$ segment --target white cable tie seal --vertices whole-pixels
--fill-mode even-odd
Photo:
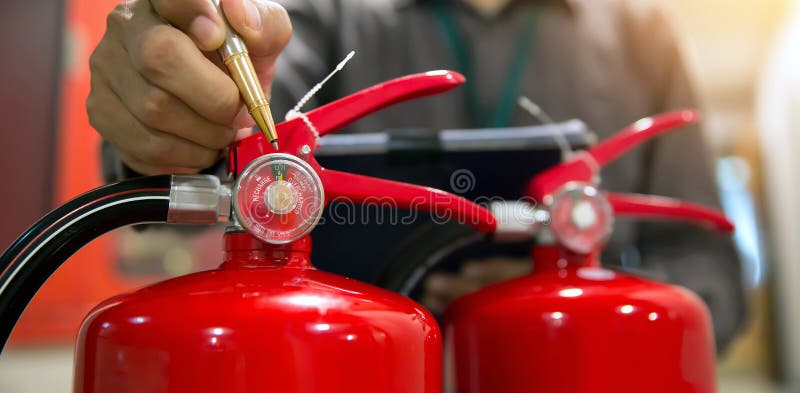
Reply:
[[[318,83],[302,97],[300,101],[296,104],[294,108],[290,110],[286,113],[285,118],[288,121],[300,117],[315,137],[315,143],[317,147],[320,145],[320,136],[317,129],[307,116],[301,109],[333,76],[343,69],[348,62],[354,57],[356,51],[351,51],[335,68],[332,72],[327,75],[322,81]]]
[[[300,117],[309,129],[314,137],[316,147],[319,147],[321,143],[320,140],[320,135],[317,129],[306,114],[302,112],[296,112],[297,116]]]
[[[600,184],[599,178],[601,167],[594,156],[588,152],[583,150],[573,154],[573,159],[581,160],[588,166],[593,174],[592,182]]]
[[[521,95],[518,99],[518,105],[521,107],[532,116],[541,122],[552,135],[560,150],[562,162],[567,160],[572,156],[573,152],[562,128],[539,106],[527,97]]]

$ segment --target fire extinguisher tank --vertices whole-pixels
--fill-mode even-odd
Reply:
[[[329,392],[435,392],[441,389],[441,341],[439,329],[432,316],[411,300],[382,289],[314,269],[309,262],[310,239],[306,238],[284,246],[267,245],[244,233],[226,234],[226,260],[219,269],[176,278],[126,295],[110,299],[95,308],[83,323],[77,347],[75,392]]]
[[[455,301],[446,314],[444,327],[446,364],[454,366],[445,372],[447,392],[472,393],[579,392],[671,392],[716,392],[716,385],[712,327],[706,307],[698,297],[683,288],[642,279],[599,267],[596,263],[577,265],[554,256],[560,251],[554,247],[537,247],[535,260],[549,263],[538,263],[533,274],[484,289]]]

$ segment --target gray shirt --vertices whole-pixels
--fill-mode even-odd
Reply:
[[[497,15],[489,16],[479,13],[461,0],[451,0],[452,15],[471,48],[472,78],[466,83],[476,83],[483,105],[491,108],[499,100],[517,41],[524,28],[527,7],[537,8],[536,32],[518,93],[532,99],[557,121],[579,117],[603,139],[637,119],[668,110],[697,106],[676,39],[664,13],[647,0],[514,0]],[[358,54],[306,108],[310,108],[397,76],[437,69],[460,69],[433,8],[433,0],[280,0],[290,14],[295,32],[289,46],[279,59],[271,104],[276,114],[285,113],[315,83],[322,79],[350,49]],[[691,288],[707,302],[713,313],[719,348],[729,342],[745,318],[745,305],[738,258],[729,237],[679,223],[645,223],[619,219],[603,262],[623,265]],[[709,155],[699,129],[694,127],[662,137],[621,157],[602,171],[604,189],[669,196],[717,207],[719,202]],[[351,126],[349,132],[362,132],[403,127],[449,128],[472,127],[463,87],[449,93],[404,104],[384,110]],[[530,115],[515,108],[510,125],[519,126],[537,123]]]

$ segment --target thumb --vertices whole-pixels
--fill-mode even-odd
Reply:
[[[200,49],[206,51],[211,51],[221,46],[225,38],[224,22],[213,4],[210,0],[144,0],[135,3],[144,7],[152,6],[154,11],[167,22],[183,31],[190,36]]]
[[[287,12],[282,6],[274,2],[265,0],[221,0],[222,7],[229,23],[244,41],[254,63],[268,62],[273,64],[279,54],[287,44],[291,36],[292,28]],[[259,68],[259,64],[254,64]]]

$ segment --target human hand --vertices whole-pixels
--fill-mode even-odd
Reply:
[[[444,312],[448,305],[457,298],[478,290],[488,285],[504,281],[521,276],[530,272],[532,267],[529,259],[523,258],[493,257],[479,260],[469,260],[461,265],[460,270],[456,273],[436,272],[429,275],[424,284],[424,292],[422,302],[430,311],[436,314]]]
[[[148,175],[168,173],[192,173],[211,166],[220,158],[222,150],[237,138],[237,134],[248,134],[253,123],[244,106],[235,83],[223,70],[215,50],[225,41],[224,21],[210,0],[127,0],[108,15],[106,32],[90,57],[91,91],[86,103],[90,123],[105,139],[116,147],[123,162],[136,172]],[[221,0],[223,9],[231,26],[245,42],[257,73],[268,96],[277,57],[291,36],[291,24],[285,9],[274,2],[263,0]]]

